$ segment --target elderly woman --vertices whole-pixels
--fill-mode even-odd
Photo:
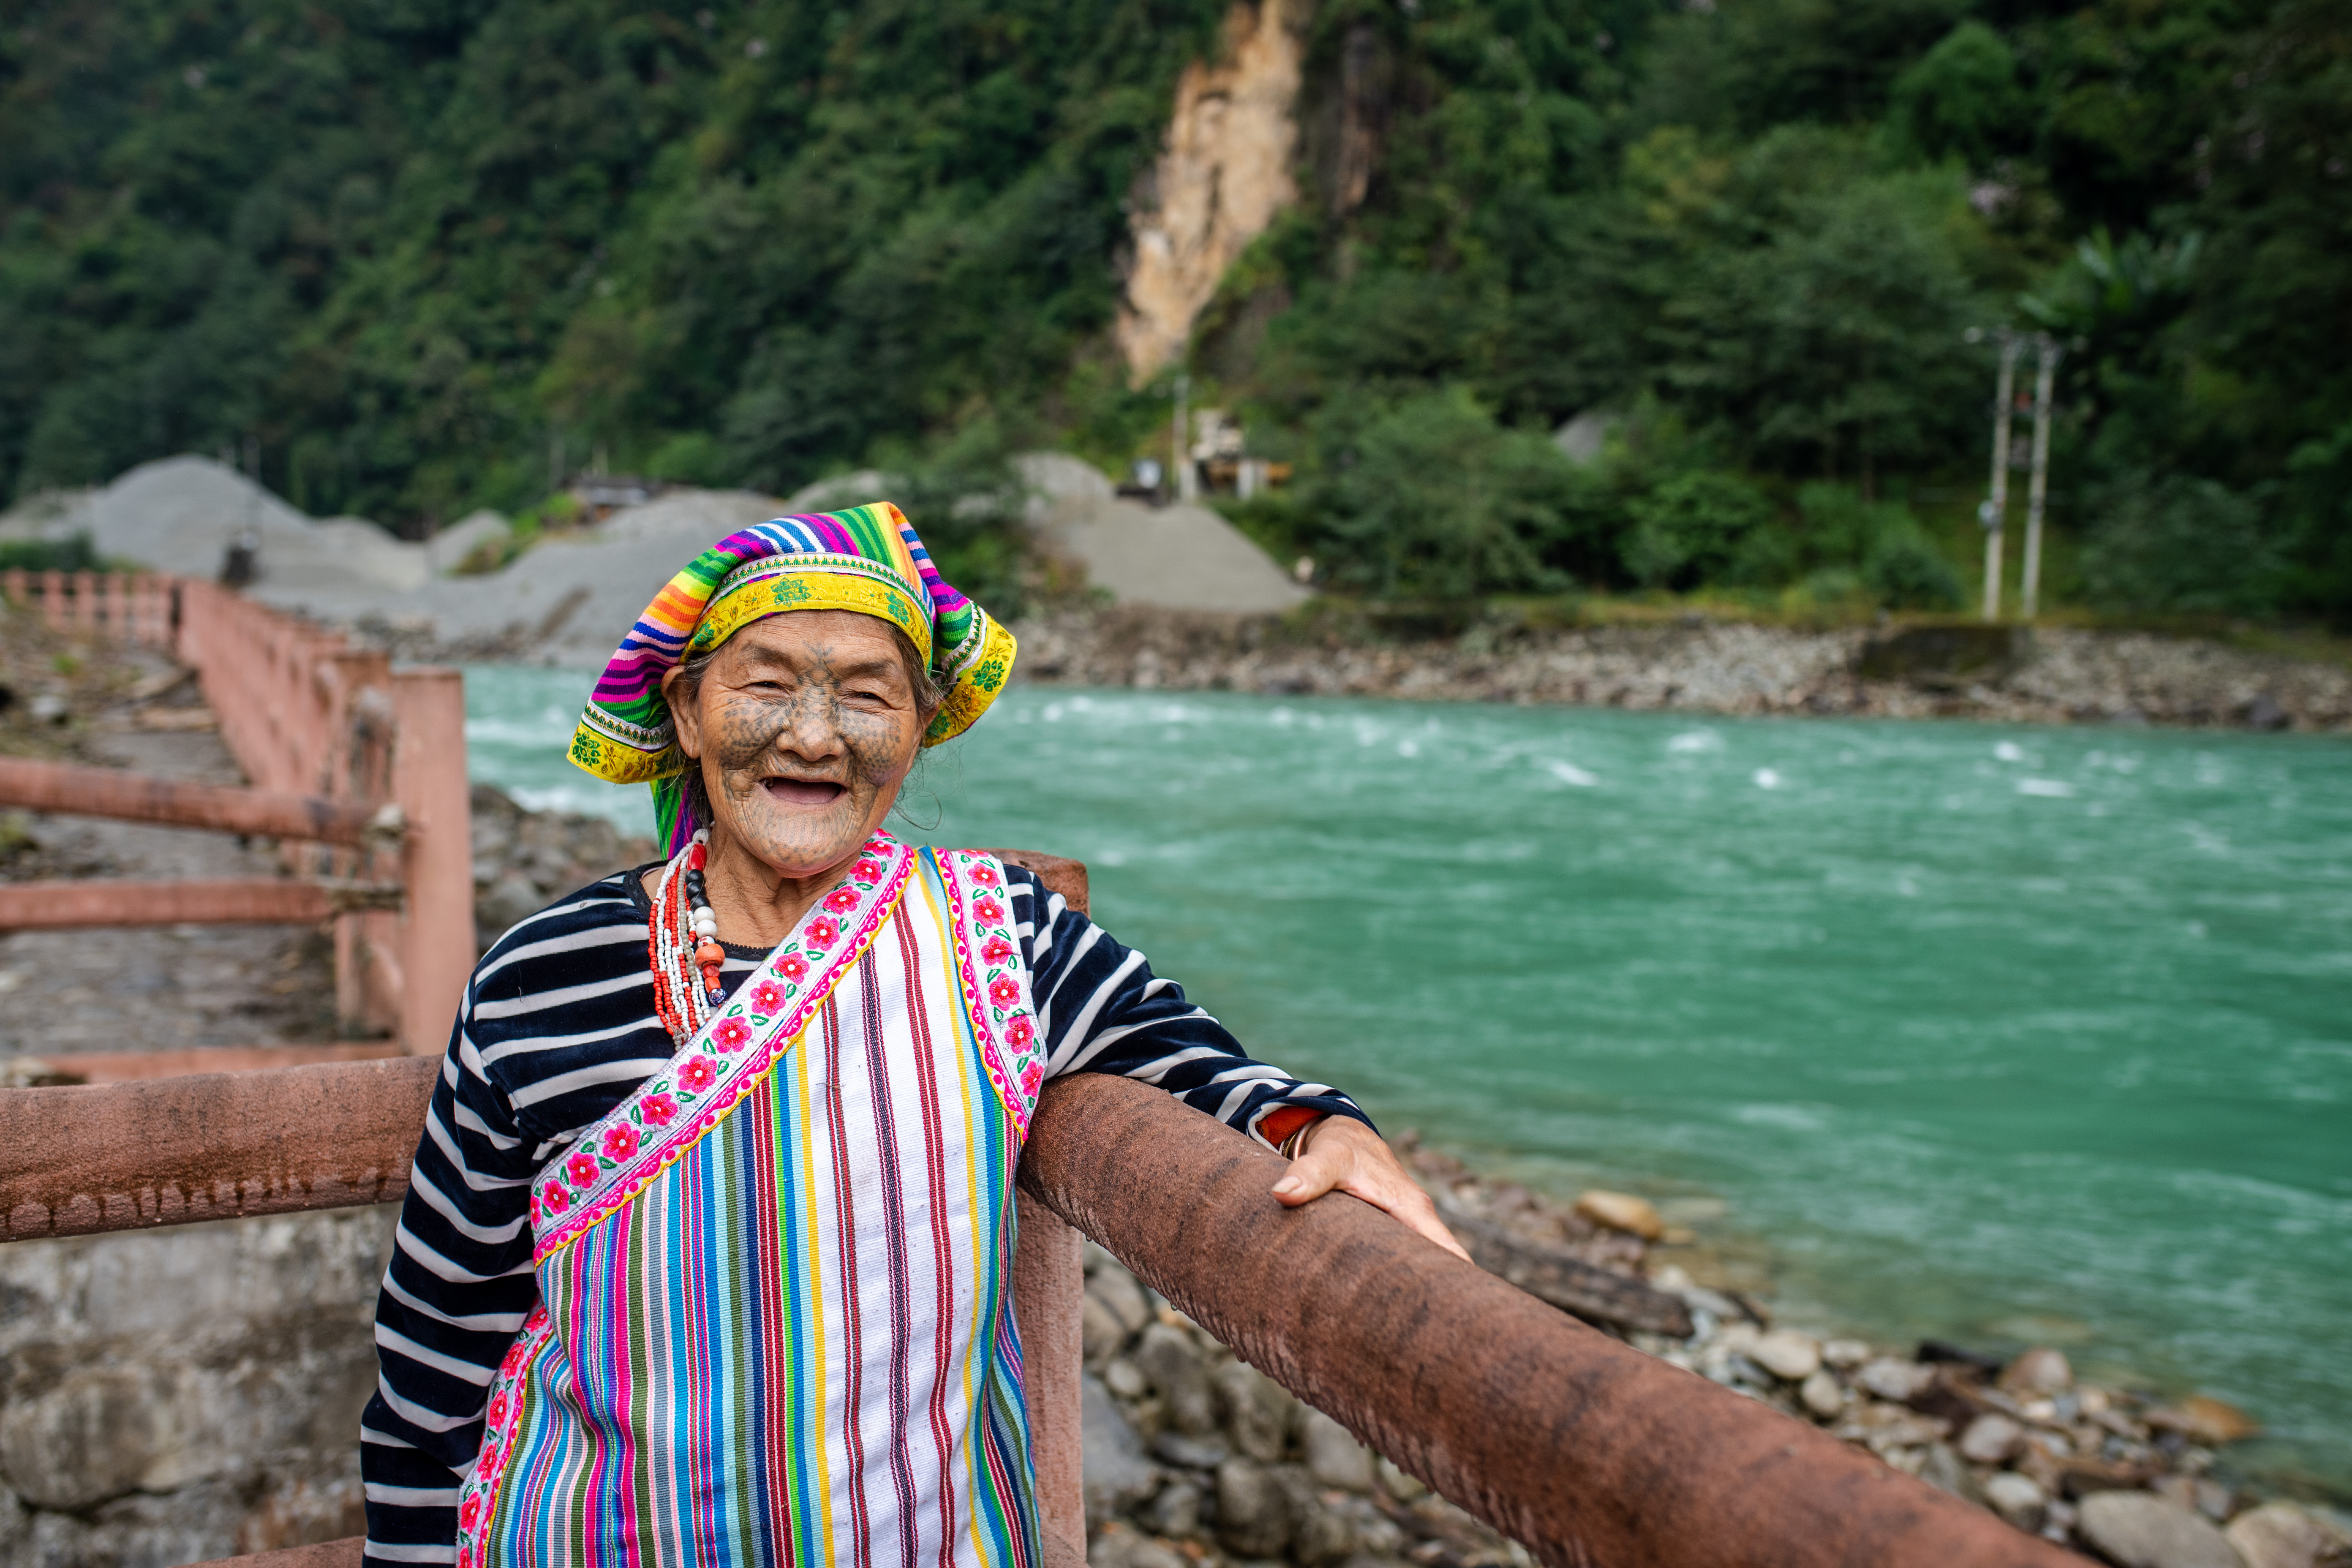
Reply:
[[[882,830],[919,750],[968,729],[1004,684],[1014,640],[941,578],[897,508],[881,504],[771,522],[730,536],[680,573],[646,610],[601,679],[572,744],[572,760],[606,780],[652,783],[667,860],[595,882],[507,931],[473,973],[433,1102],[377,1311],[381,1383],[362,1421],[370,1562],[387,1563],[1037,1563],[1041,1552],[1011,1291],[1014,1165],[1044,1080],[1060,1072],[1109,1071],[1144,1079],[1294,1157],[1273,1196],[1291,1205],[1345,1190],[1451,1247],[1431,1208],[1347,1097],[1249,1059],[1216,1021],[1024,870],[982,851],[908,847]]]

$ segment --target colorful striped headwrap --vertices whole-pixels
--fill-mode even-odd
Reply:
[[[675,724],[661,689],[663,676],[687,658],[716,647],[755,619],[797,610],[849,610],[887,619],[904,632],[925,659],[945,696],[921,742],[934,746],[965,731],[982,715],[1004,683],[1017,650],[1012,634],[940,577],[918,535],[895,505],[880,501],[838,512],[785,517],[738,531],[705,552],[672,579],[640,616],[601,676],[570,744],[573,763],[608,782],[652,784],[659,840],[674,855],[700,826],[686,808],[688,777],[695,765],[676,745]]]

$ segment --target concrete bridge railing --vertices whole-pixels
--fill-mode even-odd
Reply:
[[[334,922],[337,1016],[347,1030],[390,1035],[410,1054],[438,1054],[474,959],[470,834],[461,676],[454,668],[392,668],[387,658],[211,582],[153,575],[9,572],[0,578],[0,590],[66,636],[152,647],[190,667],[249,788],[206,786],[110,770],[0,758],[0,805],[270,836],[298,879],[165,883],[104,881],[18,884],[0,889],[0,930],[238,921]]]
[[[1839,1568],[1918,1563],[1961,1568],[2080,1568],[2080,1561],[1818,1431],[1639,1352],[1433,1247],[1346,1196],[1287,1211],[1271,1198],[1278,1157],[1153,1089],[1120,1079],[1082,1074],[1047,1086],[1023,1156],[1015,1285],[1049,1563],[1083,1559],[1079,1233],[1092,1237],[1181,1309],[1259,1368],[1413,1474],[1560,1568]],[[0,1173],[0,1240],[392,1202],[403,1194],[439,1062],[406,1058],[112,1085],[0,1090],[0,1118],[20,1131]],[[235,1560],[249,1568],[357,1568],[356,1539]],[[1081,909],[1087,900],[1083,865],[1006,850]]]

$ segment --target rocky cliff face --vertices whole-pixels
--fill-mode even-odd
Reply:
[[[1226,18],[1221,61],[1192,63],[1181,78],[1162,153],[1139,190],[1132,222],[1134,254],[1115,338],[1135,380],[1141,382],[1177,356],[1226,269],[1297,194],[1291,169],[1298,138],[1294,111],[1300,86],[1307,0],[1263,0],[1261,5],[1235,4]]]

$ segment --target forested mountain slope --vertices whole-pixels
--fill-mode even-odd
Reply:
[[[1969,329],[2046,327],[2066,344],[2054,475],[2058,589],[2116,608],[2352,616],[2352,14],[2323,0],[2106,0],[2075,8],[1927,0],[1328,0],[1303,19],[1298,201],[1241,258],[1193,334],[1194,394],[1240,409],[1261,452],[1296,463],[1298,481],[1244,514],[1265,539],[1315,553],[1337,589],[1429,596],[1609,584],[1918,605],[1955,602],[1982,466],[1992,348]],[[1201,0],[639,6],[609,0],[52,0],[14,7],[0,38],[0,489],[96,481],[144,457],[255,438],[265,479],[312,513],[357,512],[417,531],[482,503],[520,508],[590,455],[657,476],[785,489],[832,467],[1056,438],[1108,463],[1147,450],[1165,424],[1164,385],[1131,388],[1111,342],[1136,183],[1158,152],[1179,71],[1218,47],[1222,6]],[[1546,437],[1589,409],[1612,416],[1602,457],[1577,464]]]

